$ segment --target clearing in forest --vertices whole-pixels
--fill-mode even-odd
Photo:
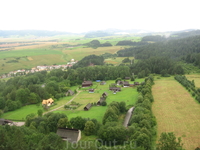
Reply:
[[[196,148],[196,147],[200,146],[200,125],[199,127],[200,121],[200,105],[196,102],[182,85],[178,83],[175,79],[171,78],[165,79],[164,78],[155,81],[155,86],[154,84],[152,90],[154,98],[154,102],[152,107],[153,111],[153,113],[156,117],[157,121],[157,136],[158,134],[157,140],[158,140],[161,133],[164,132],[174,132],[176,136],[177,137],[181,137],[182,139],[182,143],[184,143],[183,147],[187,150],[191,150]]]

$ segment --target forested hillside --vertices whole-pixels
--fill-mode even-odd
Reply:
[[[186,60],[189,62],[194,62],[199,65],[199,61],[198,57],[200,56],[196,55],[196,54],[200,53],[200,36],[194,36],[192,37],[184,38],[182,39],[172,40],[150,44],[144,46],[138,47],[133,47],[124,49],[117,52],[118,56],[123,57],[133,56],[137,59],[148,59],[148,58],[157,56],[158,57],[167,57],[171,59],[182,60],[180,59]]]

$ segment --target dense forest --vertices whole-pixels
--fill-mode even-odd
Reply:
[[[190,37],[181,39],[171,40],[163,42],[159,42],[151,44],[146,45],[144,46],[127,48],[123,50],[121,50],[117,52],[118,56],[123,57],[128,57],[133,56],[137,59],[148,59],[151,57],[156,57],[154,56],[161,57],[167,57],[174,60],[184,60],[187,62],[194,63],[197,65],[199,65],[199,55],[196,54],[200,53],[200,36],[193,36],[195,37]]]

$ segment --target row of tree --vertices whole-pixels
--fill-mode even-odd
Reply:
[[[186,78],[186,76],[184,76],[178,75],[174,77],[177,81],[185,87],[188,91],[188,93],[189,91],[194,98],[195,96],[195,98],[200,104],[200,88],[196,88],[194,81],[194,80],[191,81]]]
[[[156,120],[154,116],[153,115],[151,108],[152,102],[154,101],[151,90],[152,85],[154,84],[152,75],[151,77],[150,75],[149,77],[145,79],[145,83],[139,86],[138,87],[137,89],[140,94],[136,103],[135,106],[134,112],[132,116],[129,128],[133,132],[131,138],[131,140],[136,142],[137,146],[139,146],[143,147],[147,150],[149,150],[153,149],[152,144],[153,140],[156,135],[156,130],[155,128],[156,124]]]

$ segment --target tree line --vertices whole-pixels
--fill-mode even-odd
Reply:
[[[190,94],[191,92],[191,94],[200,104],[200,88],[196,88],[194,81],[194,80],[191,81],[186,78],[186,76],[176,75],[174,78],[182,85],[187,89]]]
[[[121,57],[128,57],[133,56],[137,59],[147,59],[154,56],[163,57],[168,57],[171,59],[185,59],[185,57],[189,54],[196,53],[200,53],[200,44],[199,46],[200,40],[200,36],[194,36],[192,37],[184,38],[180,39],[172,40],[161,42],[154,43],[138,47],[134,47],[126,48],[117,52],[118,56]]]

